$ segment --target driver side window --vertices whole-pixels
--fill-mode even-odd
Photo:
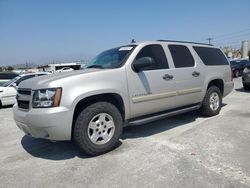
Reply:
[[[168,69],[169,68],[166,56],[162,46],[158,44],[153,44],[155,45],[148,45],[142,48],[140,52],[137,55],[135,59],[136,60],[143,57],[149,57],[153,58],[155,62],[153,66],[143,68],[143,71],[150,70],[164,69]]]

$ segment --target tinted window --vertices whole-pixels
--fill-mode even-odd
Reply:
[[[164,51],[161,45],[150,45],[143,47],[139,53],[137,55],[135,59],[136,60],[143,57],[149,57],[153,58],[155,62],[152,66],[144,68],[143,70],[148,70],[163,69],[167,69],[169,68],[166,56]]]
[[[193,47],[205,65],[228,65],[228,62],[226,58],[220,49],[216,48],[202,47],[195,46]]]
[[[176,68],[189,67],[193,67],[194,65],[194,60],[192,55],[187,47],[182,45],[169,45],[169,49],[171,53],[174,63]]]
[[[28,76],[24,76],[20,78],[20,79],[15,82],[17,86],[21,83],[19,82],[21,82],[28,79],[35,77],[35,75],[26,75]]]

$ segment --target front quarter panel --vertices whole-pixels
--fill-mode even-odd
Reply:
[[[52,82],[51,82],[49,87],[62,87],[62,94],[60,106],[66,107],[66,108],[70,109],[71,114],[70,117],[73,121],[73,115],[75,108],[79,101],[87,97],[100,94],[109,93],[115,93],[121,96],[123,100],[125,107],[125,119],[129,116],[130,112],[129,111],[129,106],[126,105],[129,104],[128,100],[127,87],[125,69],[122,67],[118,69],[108,69],[83,75],[77,75],[77,76]]]

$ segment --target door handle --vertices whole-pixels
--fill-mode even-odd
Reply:
[[[196,71],[195,70],[192,74],[192,76],[197,77],[201,74],[200,73]]]
[[[172,80],[173,79],[173,75],[165,74],[162,78],[165,80]]]

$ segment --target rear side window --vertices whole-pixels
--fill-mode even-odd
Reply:
[[[192,55],[187,47],[183,45],[169,45],[169,49],[173,59],[175,67],[178,68],[189,67],[193,67],[195,63]]]
[[[226,58],[220,49],[216,48],[203,47],[195,46],[193,47],[196,52],[199,56],[205,65],[211,66],[218,65],[228,65],[228,62]]]
[[[161,45],[157,44],[153,45],[149,45],[142,48],[141,50],[137,55],[135,59],[137,60],[138,59],[144,57],[150,57],[154,59],[155,63],[153,66],[147,67],[142,70],[150,70],[163,69],[167,69],[169,68],[166,56],[164,51]]]

